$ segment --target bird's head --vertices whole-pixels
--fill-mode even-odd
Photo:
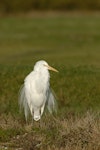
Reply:
[[[37,62],[36,63],[34,67],[34,70],[40,71],[41,70],[50,70],[56,72],[57,72],[59,71],[54,68],[50,66],[49,66],[47,62],[43,60],[41,60]]]

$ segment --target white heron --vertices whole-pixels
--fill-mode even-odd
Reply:
[[[49,66],[47,62],[43,60],[41,60],[35,63],[34,70],[25,78],[24,83],[20,91],[19,101],[21,109],[22,108],[24,108],[24,112],[26,120],[27,122],[29,112],[29,110],[31,114],[33,119],[36,121],[40,120],[42,115],[44,111],[46,105],[50,113],[52,113],[52,111],[56,111],[56,100],[54,95],[51,90],[49,81],[50,79],[50,75],[48,70],[53,70],[51,71],[59,72],[56,69],[50,66]]]

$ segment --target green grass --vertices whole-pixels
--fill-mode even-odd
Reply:
[[[60,147],[68,149],[81,149],[82,145],[88,149],[94,148],[99,150],[99,141],[97,137],[99,137],[100,131],[99,125],[100,123],[98,115],[100,112],[100,14],[65,14],[56,13],[47,15],[41,14],[36,14],[36,16],[4,17],[0,18],[0,137],[1,145],[2,150],[6,146],[11,150],[15,148],[21,146],[24,150],[26,146],[26,149],[60,149]],[[42,120],[40,129],[36,124],[31,127],[26,125],[23,115],[19,113],[18,100],[18,92],[20,87],[23,83],[25,77],[28,73],[32,71],[35,61],[39,60],[44,59],[52,66],[59,70],[59,73],[51,73],[51,85],[55,92],[57,96],[58,106],[58,114],[54,117],[44,114]],[[86,133],[86,131],[90,133],[88,136]],[[92,142],[95,137],[95,143]],[[6,142],[9,142],[8,146]],[[79,145],[76,144],[79,142]],[[94,144],[97,143],[97,146]],[[85,112],[89,112],[88,114]],[[89,127],[89,123],[91,124]]]
[[[73,15],[66,15],[54,14],[54,17],[53,15],[43,16],[39,15],[35,17],[23,17],[17,18],[19,17],[1,18],[0,21],[0,62],[4,64],[5,63],[20,63],[25,62],[23,63],[31,64],[35,61],[39,59],[43,58],[50,62],[53,61],[53,63],[57,62],[57,64],[62,64],[66,63],[68,65],[82,64],[91,65],[99,65],[100,63],[100,55],[99,50],[100,46],[99,42],[100,38],[100,19],[99,15],[79,15],[81,14]]]

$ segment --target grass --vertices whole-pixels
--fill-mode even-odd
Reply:
[[[94,150],[99,150],[100,146],[100,99],[100,28],[100,18],[99,14],[62,14],[58,13],[48,14],[39,14],[28,16],[12,17],[14,16],[0,18],[0,92],[0,149],[4,150],[6,147],[9,150],[14,150],[20,148],[24,150],[42,149],[55,150],[61,149],[62,150],[66,149],[69,150],[73,149],[78,150],[84,149],[89,150],[96,149]],[[51,85],[55,92],[57,96],[58,100],[58,114],[55,116],[51,116],[47,113],[44,114],[40,123],[35,123],[31,126],[31,120],[28,125],[25,122],[23,114],[19,114],[18,99],[18,92],[23,81],[25,77],[32,69],[35,62],[40,59],[45,59],[52,66],[59,70],[59,73],[57,74],[51,72]]]

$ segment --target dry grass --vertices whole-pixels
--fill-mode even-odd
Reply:
[[[0,119],[1,121],[0,128],[2,128],[2,130],[8,130],[14,132],[15,129],[16,133],[14,136],[11,132],[11,136],[4,144],[2,138],[1,146],[0,148],[2,149],[6,148],[10,150],[19,150],[17,149],[24,150],[45,150],[43,149],[52,150],[74,150],[95,150],[93,149],[98,150],[100,149],[100,121],[99,114],[100,113],[96,114],[89,112],[88,111],[85,115],[81,116],[74,116],[71,114],[69,115],[65,118],[56,116],[56,117],[45,115],[41,121],[42,122],[36,122],[32,124],[27,124],[27,125],[23,122],[19,120],[16,120],[9,115],[6,119],[2,115]]]

